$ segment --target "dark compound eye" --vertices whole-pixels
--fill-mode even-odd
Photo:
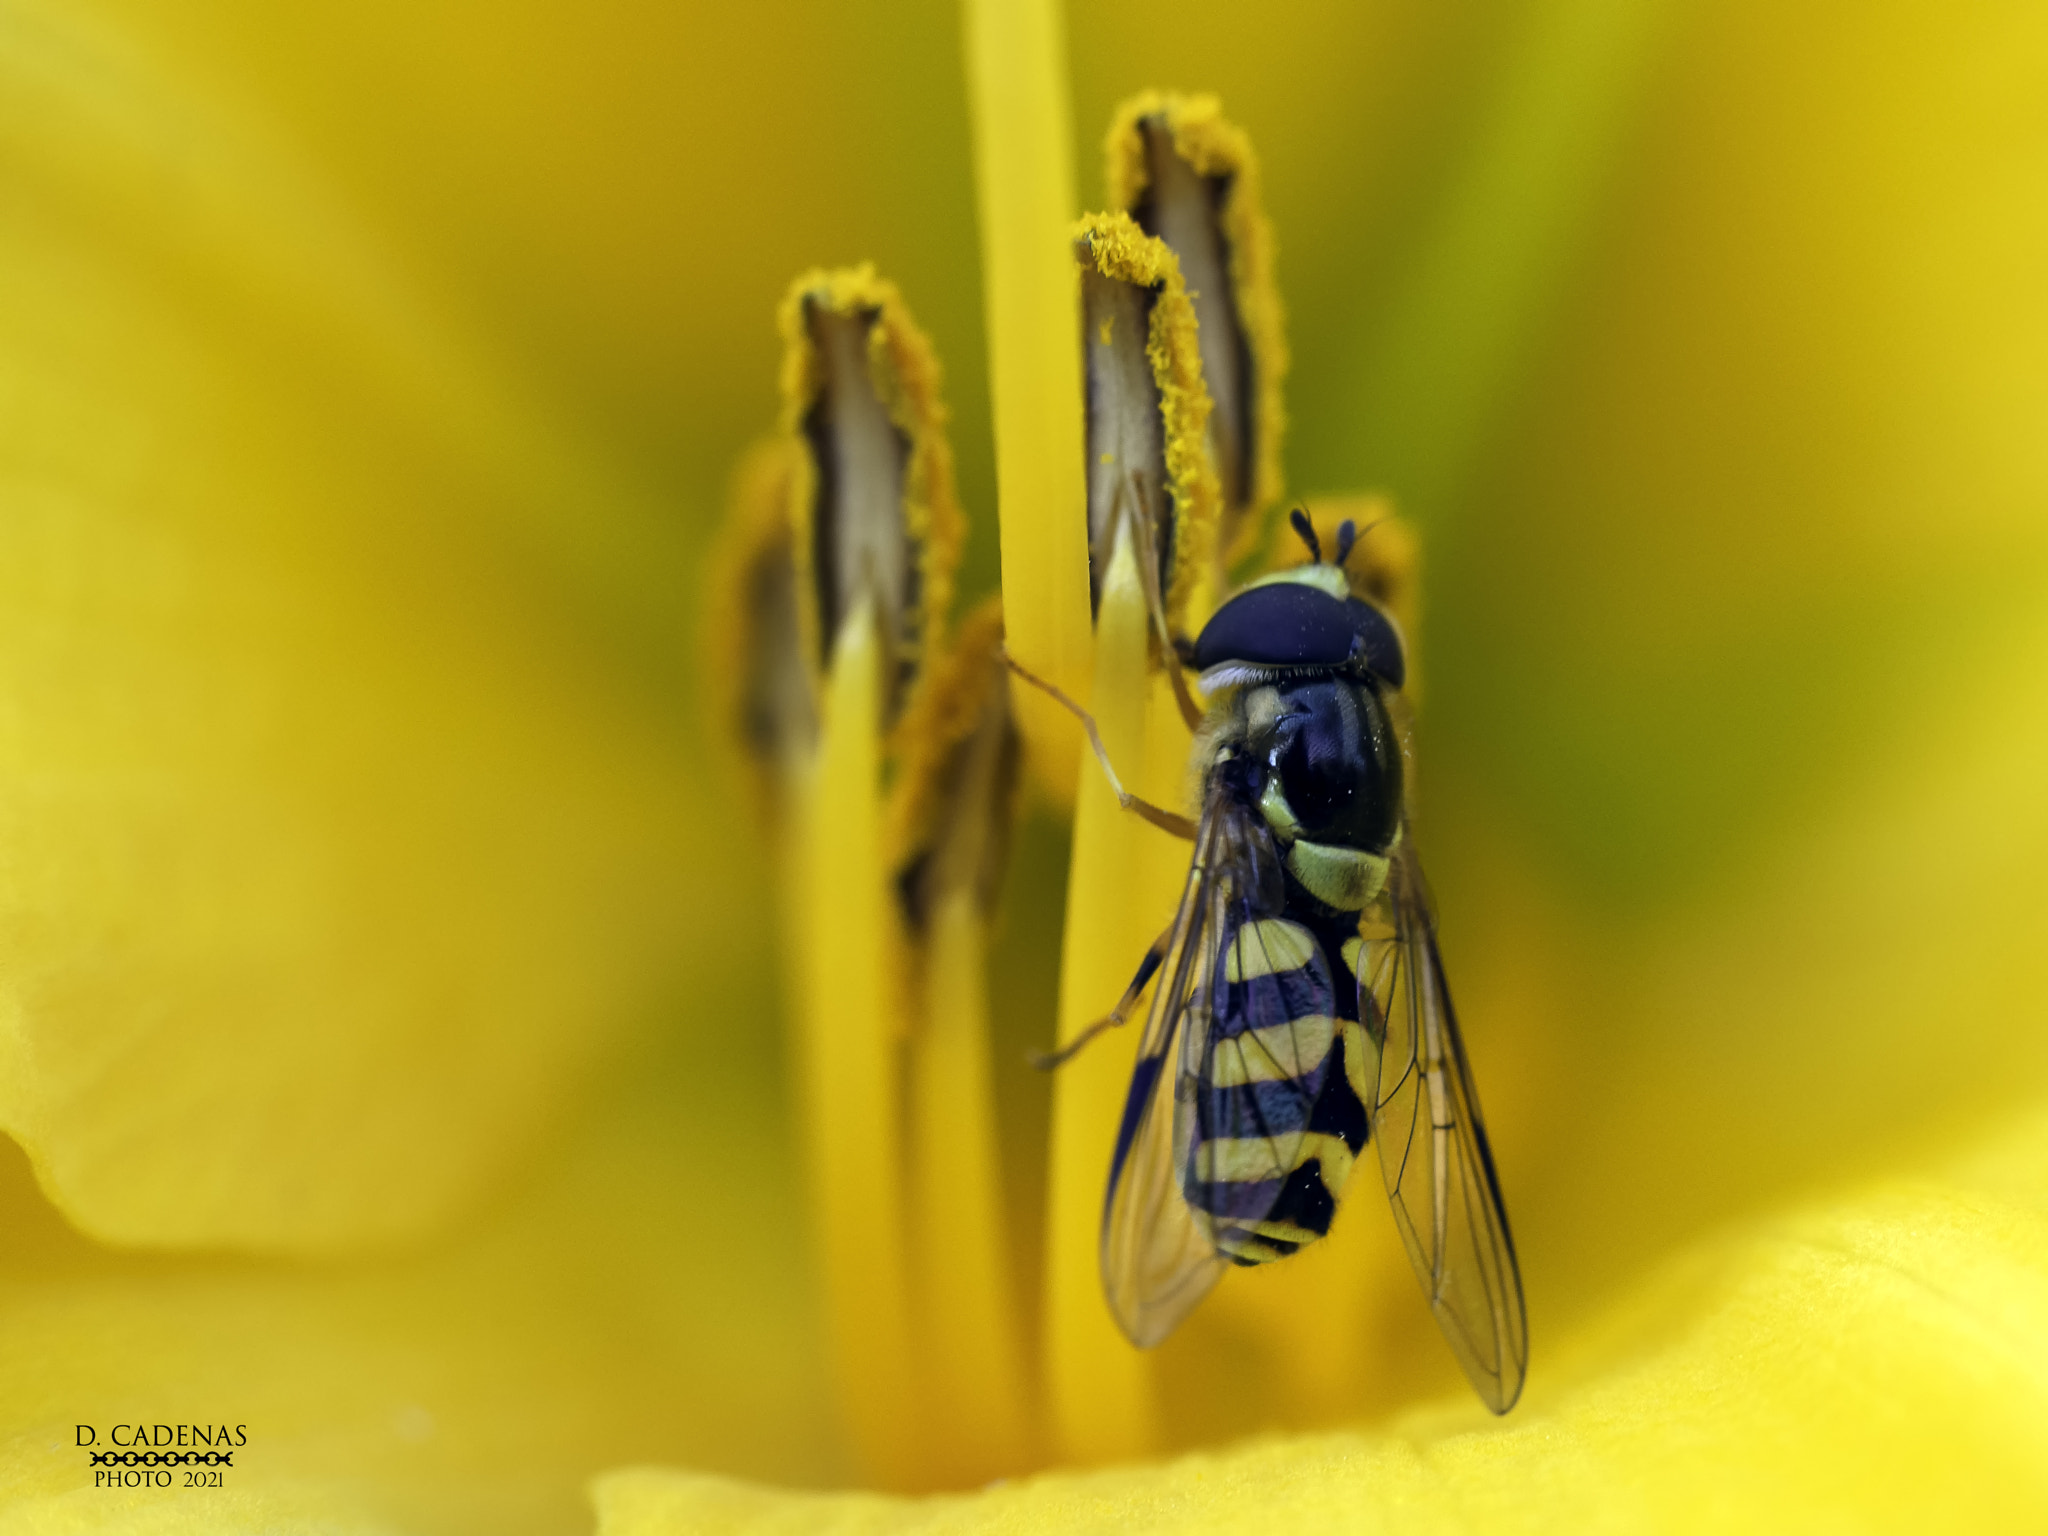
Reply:
[[[1277,582],[1243,591],[1220,607],[1197,638],[1190,660],[1199,672],[1228,662],[1275,667],[1342,667],[1361,655],[1369,669],[1398,689],[1406,680],[1401,644],[1390,620],[1375,607],[1356,598],[1342,600],[1306,583]]]
[[[1372,671],[1397,689],[1405,685],[1405,660],[1400,639],[1391,621],[1377,607],[1352,597],[1346,603],[1354,631],[1362,647],[1365,660]]]
[[[1229,662],[1274,666],[1341,666],[1355,647],[1353,622],[1342,601],[1315,587],[1293,582],[1278,582],[1241,592],[1216,611],[1197,638],[1192,659],[1198,671]]]
[[[1378,852],[1390,845],[1399,821],[1402,765],[1384,712],[1369,686],[1328,678],[1282,688],[1284,706],[1270,760],[1303,839]]]

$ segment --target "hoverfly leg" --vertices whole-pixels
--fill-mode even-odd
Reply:
[[[1129,793],[1124,789],[1111,761],[1092,716],[1056,685],[1038,676],[1020,663],[1005,649],[1002,656],[1008,667],[1026,682],[1046,693],[1076,716],[1084,728],[1092,748],[1121,807],[1171,835],[1190,841],[1195,841],[1197,828],[1194,821]]]
[[[1191,732],[1200,730],[1205,714],[1190,692],[1182,670],[1192,652],[1192,641],[1170,632],[1165,606],[1157,538],[1150,520],[1140,514],[1129,517],[1138,545],[1140,582],[1155,642],[1183,720]],[[1144,480],[1141,472],[1133,471],[1129,481],[1137,507],[1144,506]]]
[[[1075,1056],[1098,1035],[1128,1022],[1145,989],[1164,961],[1169,949],[1174,928],[1170,925],[1149,948],[1131,983],[1111,1013],[1090,1025],[1069,1044],[1054,1053],[1032,1053],[1031,1063],[1037,1070],[1050,1072],[1063,1065]]]

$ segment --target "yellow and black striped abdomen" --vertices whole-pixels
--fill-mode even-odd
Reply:
[[[1310,927],[1284,917],[1247,918],[1230,933],[1216,960],[1211,1028],[1188,1078],[1180,1113],[1191,1115],[1181,1187],[1195,1218],[1220,1251],[1246,1266],[1283,1258],[1325,1234],[1367,1134],[1365,1064],[1369,1048],[1359,1027],[1355,983],[1330,961],[1324,943]]]

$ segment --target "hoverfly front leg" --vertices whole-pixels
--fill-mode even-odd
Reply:
[[[1163,963],[1171,944],[1173,928],[1170,924],[1150,946],[1131,983],[1111,1013],[1090,1025],[1065,1047],[1050,1053],[1032,1053],[1031,1062],[1037,1070],[1050,1072],[1063,1065],[1100,1034],[1127,1023],[1146,987]]]
[[[1075,715],[1081,723],[1112,790],[1122,807],[1169,834],[1193,842],[1196,836],[1196,824],[1191,820],[1129,793],[1123,787],[1102,741],[1093,717],[1056,685],[1038,676],[1020,663],[1005,648],[1003,657],[1008,667],[1026,682],[1046,693]]]

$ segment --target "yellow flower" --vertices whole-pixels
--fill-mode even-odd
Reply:
[[[2048,1321],[2041,989],[2048,647],[2039,135],[2030,131],[2048,40],[2029,9],[1791,15],[1764,7],[1529,6],[1481,37],[1438,8],[1111,7],[1073,17],[1073,120],[1090,132],[1130,90],[1164,79],[1217,88],[1259,138],[1291,312],[1289,484],[1386,487],[1427,536],[1423,829],[1529,1282],[1534,1364],[1525,1401],[1498,1424],[1464,1394],[1374,1209],[1351,1199],[1370,1284],[1276,1324],[1264,1276],[1233,1277],[1168,1349],[1159,1457],[922,1502],[820,1492],[864,1477],[835,1424],[776,1026],[775,868],[698,727],[694,595],[727,464],[773,405],[768,314],[792,272],[870,256],[903,286],[950,364],[971,594],[994,586],[996,493],[956,18],[795,8],[735,20],[609,8],[11,4],[0,21],[0,1121],[24,1151],[0,1181],[0,1496],[20,1529],[577,1530],[596,1485],[609,1528],[1180,1526],[1920,1526],[2040,1519]],[[1055,931],[1013,892],[1056,887],[1058,832],[1027,822],[993,967],[994,1061],[1043,1041]],[[247,1424],[223,1490],[94,1490],[78,1424]],[[1019,1205],[1042,1196],[1043,1163],[1006,1166]],[[1032,1124],[1023,1075],[998,1108]]]

